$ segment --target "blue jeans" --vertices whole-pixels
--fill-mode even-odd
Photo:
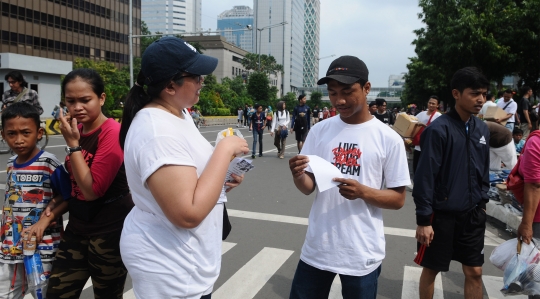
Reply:
[[[336,273],[318,269],[307,264],[300,260],[296,270],[292,285],[291,291],[289,299],[327,299]],[[343,299],[375,299],[377,295],[378,278],[381,271],[381,265],[376,270],[364,276],[358,276],[340,275],[342,286],[342,293]]]
[[[201,297],[201,299],[211,299],[211,293],[207,295]]]
[[[515,124],[516,123],[506,123],[505,127],[507,128],[512,132],[513,132]]]
[[[263,148],[262,144],[262,140],[264,131],[264,128],[258,131],[254,125],[252,132],[253,130],[253,140],[252,155],[255,155],[256,151],[257,140],[258,138],[259,146],[259,154],[262,155]]]

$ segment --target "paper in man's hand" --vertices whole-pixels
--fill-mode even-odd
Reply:
[[[306,155],[309,159],[309,167],[315,178],[319,192],[323,192],[340,184],[339,182],[334,182],[332,178],[343,178],[343,175],[338,168],[326,160],[318,156],[312,155]]]

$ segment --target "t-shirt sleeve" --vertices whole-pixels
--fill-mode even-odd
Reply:
[[[60,194],[64,200],[68,200],[71,196],[72,187],[70,179],[69,174],[66,170],[63,165],[59,165],[54,171],[51,175],[51,185],[53,192],[55,196]]]
[[[145,185],[148,178],[156,171],[163,166],[167,165],[188,166],[196,167],[195,163],[186,146],[186,143],[181,141],[180,137],[162,136],[158,136],[153,138],[143,146],[144,150],[140,150],[138,154],[138,165],[141,176],[141,184]]]
[[[517,110],[517,103],[514,102],[508,106],[508,110],[507,113],[511,114],[515,114]]]
[[[397,142],[389,147],[387,150],[386,158],[383,166],[384,176],[386,183],[386,188],[393,188],[410,185],[410,177],[407,158],[406,154],[405,149],[401,140],[396,140]]]
[[[92,190],[98,197],[102,197],[106,192],[112,183],[123,163],[124,156],[119,141],[119,126],[114,127],[114,123],[109,122],[103,126],[103,130],[99,137],[98,146],[90,169],[93,181],[92,186]]]
[[[540,169],[540,137],[531,137],[526,143],[525,150],[525,154],[521,158],[519,172],[523,176],[525,183],[540,183],[540,171],[537,170]]]

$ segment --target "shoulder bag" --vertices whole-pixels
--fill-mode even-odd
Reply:
[[[412,143],[415,146],[419,146],[420,144],[420,140],[421,134],[425,128],[426,127],[421,127],[417,133],[413,138]],[[433,117],[437,112],[436,110],[430,117],[426,125],[427,126],[430,124]]]

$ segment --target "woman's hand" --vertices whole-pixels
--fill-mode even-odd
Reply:
[[[48,227],[49,226],[49,222],[47,218],[41,218],[38,222],[33,225],[29,227],[24,229],[21,233],[21,234],[24,238],[25,234],[27,234],[29,240],[32,235],[35,235],[38,244],[41,242],[44,232]]]
[[[249,153],[249,150],[248,145],[246,140],[237,136],[230,136],[226,137],[218,143],[218,147],[224,147],[227,149],[231,151],[231,156],[237,156]]]
[[[226,188],[226,192],[228,192],[241,184],[244,178],[244,175],[239,176],[235,174],[231,174],[231,175],[234,180],[235,181],[229,181],[225,183]]]
[[[63,115],[63,109],[60,110],[59,119],[60,123],[59,127],[68,147],[75,147],[79,146],[80,133],[77,127],[77,122],[76,118],[68,119],[68,117]]]

